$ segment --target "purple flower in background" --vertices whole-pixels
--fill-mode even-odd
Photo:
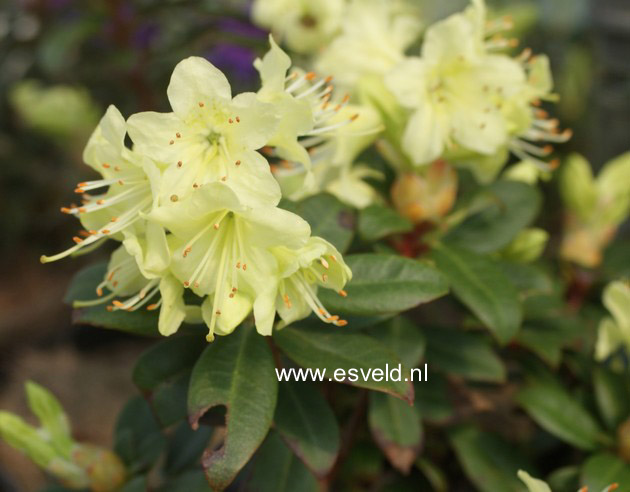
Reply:
[[[221,70],[226,72],[231,76],[239,80],[240,83],[247,83],[254,80],[257,76],[257,73],[253,66],[253,62],[256,56],[254,52],[250,49],[242,46],[230,43],[220,43],[216,45],[207,53],[206,58]]]
[[[141,49],[145,49],[149,48],[155,38],[160,34],[160,28],[157,24],[151,23],[146,24],[141,24],[136,30],[133,35],[133,44],[137,47]]]
[[[268,35],[268,32],[257,27],[248,22],[244,22],[234,18],[225,17],[217,21],[216,25],[218,29],[239,36],[256,39],[266,39]]]

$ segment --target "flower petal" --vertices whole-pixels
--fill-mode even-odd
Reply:
[[[167,276],[162,279],[159,286],[160,292],[162,299],[162,304],[159,316],[158,327],[160,333],[165,336],[169,336],[176,332],[186,316],[186,310],[183,298],[184,286],[172,276]]]
[[[222,72],[204,58],[198,57],[189,57],[178,63],[173,72],[167,91],[168,98],[174,113],[183,119],[187,119],[192,113],[199,110],[199,103],[210,106],[217,99],[227,100],[231,99],[231,90],[228,80]]]

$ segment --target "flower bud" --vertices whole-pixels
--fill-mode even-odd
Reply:
[[[583,220],[587,220],[593,211],[597,201],[597,189],[589,163],[581,156],[577,154],[573,154],[568,159],[562,170],[560,177],[560,192],[567,206]]]
[[[76,446],[72,453],[72,460],[80,469],[84,470],[88,478],[90,490],[94,492],[113,492],[119,489],[125,481],[126,477],[126,470],[124,465],[118,456],[109,450],[94,446],[85,444],[81,444]]]
[[[528,263],[532,262],[538,259],[544,250],[549,238],[549,234],[544,230],[537,228],[530,228],[521,231],[502,251],[502,256],[506,258],[517,262]]]
[[[607,246],[614,236],[616,232],[616,227],[594,223],[584,224],[575,214],[569,214],[566,223],[560,252],[560,256],[565,259],[579,264],[588,268],[593,268],[599,265],[602,260],[602,251]]]
[[[399,176],[395,182],[391,191],[392,201],[399,213],[413,222],[418,223],[425,221],[439,222],[451,209],[455,201],[457,190],[457,175],[453,168],[444,161],[437,161],[427,167],[423,175],[411,173],[406,173]]]

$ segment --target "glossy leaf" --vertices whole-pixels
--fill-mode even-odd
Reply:
[[[189,471],[175,478],[169,480],[157,491],[162,492],[214,492],[210,486],[204,473],[200,470],[193,471]]]
[[[555,318],[547,318],[528,321],[524,324],[516,339],[520,343],[534,352],[552,367],[557,367],[561,360],[563,348],[571,343],[576,338],[576,323],[569,319]]]
[[[402,312],[445,295],[448,289],[446,279],[433,267],[415,260],[393,255],[379,254],[361,254],[348,256],[344,258],[353,273],[353,279],[346,286],[347,297],[342,297],[329,289],[320,289],[319,296],[323,303],[334,313],[351,314],[369,316]]]
[[[448,383],[444,376],[439,373],[432,373],[430,367],[427,381],[413,383],[415,386],[415,396],[414,407],[417,409],[423,420],[427,420],[433,422],[443,422],[452,417],[454,413],[454,409],[449,397],[449,392]]]
[[[584,464],[581,473],[581,485],[588,487],[588,491],[601,491],[615,482],[621,486],[620,492],[626,491],[630,483],[630,465],[611,453],[602,453],[591,456]]]
[[[517,291],[500,269],[490,258],[459,248],[450,248],[443,245],[433,251],[432,256],[441,272],[448,276],[454,295],[472,311],[487,328],[492,332],[499,342],[504,344],[511,340],[519,330],[522,318],[522,311]]]
[[[119,311],[107,311],[105,304],[75,309],[72,318],[74,323],[121,331],[137,335],[148,336],[159,336],[157,329],[158,315],[157,311],[149,311],[142,309],[133,312]],[[104,262],[84,268],[76,274],[71,283],[64,298],[64,302],[70,304],[74,301],[81,300],[92,300],[97,299],[96,288],[105,275],[107,265]]]
[[[587,450],[594,450],[610,442],[610,438],[608,438],[592,415],[558,383],[548,377],[544,379],[533,379],[516,395],[516,400],[539,425],[553,435],[579,448]]]
[[[189,419],[193,428],[197,428],[200,418],[213,407],[225,406],[227,410],[226,419],[226,437],[220,449],[207,451],[202,462],[211,485],[214,489],[223,490],[230,484],[264,439],[271,424],[275,408],[278,388],[278,382],[275,374],[272,354],[264,338],[249,326],[241,326],[231,335],[218,338],[206,348],[193,369],[188,396]]]
[[[196,430],[192,429],[188,422],[183,422],[174,431],[168,443],[164,468],[169,475],[175,475],[191,468],[199,468],[202,454],[208,443],[212,434],[213,428],[208,426],[202,425]]]
[[[165,439],[146,401],[141,397],[135,397],[127,403],[118,418],[115,431],[115,439],[114,450],[127,466],[130,474],[149,469],[159,457],[165,445]]]
[[[301,461],[297,458],[276,433],[272,431],[256,454],[249,489],[259,492],[317,492],[319,489],[317,481]]]
[[[540,192],[530,185],[515,181],[498,181],[484,189],[481,193],[486,194],[490,201],[491,205],[480,212],[470,217],[448,234],[446,241],[450,244],[465,247],[478,253],[487,253],[496,251],[507,245],[521,230],[530,225],[538,214],[542,201]]]
[[[421,330],[412,322],[403,316],[398,316],[386,322],[378,325],[369,330],[369,334],[381,342],[399,357],[403,364],[409,368],[415,367],[420,364],[425,352],[426,344],[426,340]]]
[[[375,441],[393,466],[404,474],[409,473],[421,449],[423,433],[418,412],[406,402],[386,394],[374,392],[370,394],[368,413],[368,421],[370,430]]]
[[[517,477],[517,470],[525,468],[531,470],[524,458],[515,450],[514,446],[495,435],[472,426],[465,426],[454,429],[449,435],[450,442],[465,473],[481,492],[526,492],[525,486]]]
[[[344,383],[392,394],[409,401],[413,401],[413,387],[410,382],[404,380],[406,374],[401,374],[402,381],[386,380],[384,376],[381,382],[372,378],[372,371],[377,368],[385,373],[386,365],[389,370],[400,365],[400,359],[386,347],[372,337],[356,333],[344,332],[343,328],[319,327],[300,327],[296,325],[284,329],[274,334],[274,340],[286,355],[304,368],[319,369],[326,369],[326,379],[332,380],[336,368],[344,372],[346,377]],[[351,369],[356,372],[349,373]]]
[[[430,371],[433,366],[445,372],[459,375],[468,380],[500,383],[505,381],[506,375],[506,370],[501,360],[495,353],[489,340],[481,334],[464,332],[450,329],[425,329],[424,332],[427,339],[427,361]]]
[[[376,204],[368,207],[360,211],[358,223],[358,231],[362,238],[367,241],[375,241],[390,235],[408,232],[413,229],[413,224],[407,219],[403,217],[391,208]]]
[[[340,436],[337,421],[329,405],[317,389],[308,382],[298,381],[282,381],[279,387],[278,400],[274,419],[275,428],[284,441],[315,475],[323,477],[327,475],[335,462],[340,446]]]
[[[608,428],[614,431],[625,420],[630,418],[630,389],[628,381],[627,373],[616,373],[606,367],[596,366],[593,371],[593,384],[594,392],[599,412]]]
[[[192,368],[206,344],[203,336],[191,335],[184,335],[170,337],[160,342],[143,353],[136,364],[132,378],[137,387],[144,392],[152,406],[162,426],[166,427],[181,419],[185,419],[187,414],[187,391]]]

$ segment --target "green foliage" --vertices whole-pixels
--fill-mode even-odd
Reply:
[[[516,289],[492,259],[464,249],[441,246],[433,251],[432,256],[438,267],[448,278],[455,296],[471,310],[479,319],[494,335],[500,343],[504,344],[510,341],[519,330],[522,318],[522,310]]]
[[[189,419],[193,428],[197,428],[202,417],[213,407],[222,406],[226,408],[225,416],[227,432],[225,440],[219,450],[211,450],[204,456],[203,465],[212,487],[221,490],[227,487],[263,441],[271,425],[275,408],[278,389],[278,382],[273,370],[273,358],[267,344],[251,327],[242,327],[234,335],[223,338],[207,347],[195,365],[192,373],[188,395],[188,407]]]
[[[340,297],[333,292],[327,290],[322,292],[320,298],[331,312],[368,316],[397,313],[408,310],[422,303],[429,302],[447,293],[447,284],[442,274],[433,267],[427,264],[393,255],[376,254],[347,255],[346,262],[353,272],[353,278],[346,288],[347,297]]]
[[[280,382],[278,400],[274,418],[275,429],[289,447],[316,476],[325,477],[331,470],[337,458],[340,445],[340,434],[335,415],[327,402],[319,392],[308,383],[291,381]]]

